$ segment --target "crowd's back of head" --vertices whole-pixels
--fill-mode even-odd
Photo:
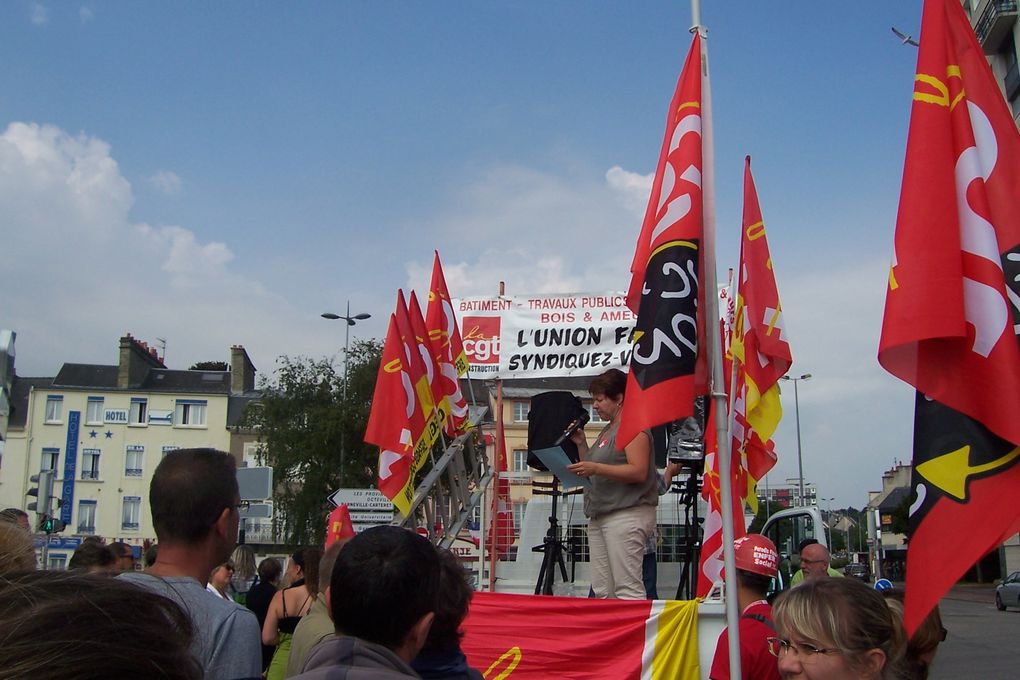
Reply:
[[[154,528],[160,542],[197,543],[204,539],[223,511],[235,503],[238,496],[235,459],[227,453],[213,449],[180,449],[166,456],[156,468],[150,487],[149,500]]]
[[[64,571],[34,571],[0,576],[0,630],[5,635],[0,650],[0,668],[4,677],[32,678],[36,680],[88,678],[161,678],[167,680],[198,680],[203,673],[189,648],[193,633],[192,623],[179,605],[157,594],[118,579]]]
[[[411,629],[427,614],[435,611],[439,589],[439,559],[435,548],[424,538],[410,531],[394,526],[378,526],[360,533],[341,550],[332,573],[330,603],[337,632],[367,640],[394,649],[402,645]]]

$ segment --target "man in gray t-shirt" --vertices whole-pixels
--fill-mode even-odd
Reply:
[[[181,449],[168,454],[155,470],[149,493],[150,509],[160,548],[158,561],[144,573],[124,573],[118,577],[155,591],[176,601],[188,612],[195,627],[192,649],[203,667],[207,680],[248,680],[261,678],[260,632],[255,615],[245,608],[209,593],[204,585],[214,567],[227,561],[235,545],[239,520],[239,498],[234,459],[230,454],[212,449]]]

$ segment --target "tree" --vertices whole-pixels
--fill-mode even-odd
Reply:
[[[276,486],[274,502],[289,545],[320,545],[324,538],[326,517],[331,508],[326,498],[338,488],[362,488],[374,486],[377,450],[364,444],[363,439],[382,350],[381,344],[373,340],[356,341],[350,347],[347,399],[345,404],[343,375],[334,365],[333,358],[320,359],[280,357],[272,379],[264,379],[260,386],[263,392],[262,400],[249,405],[239,427],[257,432],[262,447],[261,462],[273,468]],[[341,449],[346,451],[343,471],[341,465]]]
[[[221,361],[201,361],[203,362],[198,362],[191,366],[188,370],[209,371],[229,371],[228,363]]]

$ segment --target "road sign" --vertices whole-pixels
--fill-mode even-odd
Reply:
[[[352,524],[362,523],[375,525],[380,524],[388,524],[392,522],[393,518],[393,512],[351,512],[350,515]]]
[[[394,507],[391,501],[377,489],[338,489],[329,496],[327,500],[338,508],[342,504],[347,504],[350,511],[383,512],[392,512]]]
[[[273,472],[272,467],[243,467],[236,470],[239,492],[241,500],[258,501],[266,500],[272,498]]]

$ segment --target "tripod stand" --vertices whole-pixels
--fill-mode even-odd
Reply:
[[[559,526],[557,516],[557,501],[560,494],[558,481],[554,476],[551,482],[533,481],[533,495],[549,495],[552,499],[549,526],[542,545],[533,547],[532,552],[543,552],[543,557],[535,589],[535,594],[552,595],[556,569],[558,567],[563,581],[566,582],[568,577],[563,554],[566,546],[560,539]]]
[[[697,567],[700,562],[701,540],[701,530],[698,512],[698,499],[701,487],[700,482],[704,466],[704,460],[698,461],[684,461],[685,466],[681,474],[686,473],[687,477],[675,482],[675,486],[679,486],[678,506],[683,508],[684,520],[682,537],[678,544],[680,560],[682,564],[676,595],[677,600],[691,599],[695,597],[697,585]]]

